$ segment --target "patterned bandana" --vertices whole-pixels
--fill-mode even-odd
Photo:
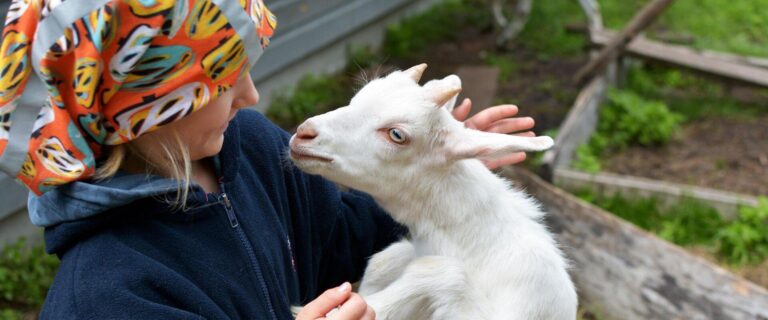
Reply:
[[[91,177],[103,145],[116,145],[130,141],[165,124],[176,121],[202,107],[233,86],[243,71],[247,72],[267,46],[276,25],[276,19],[260,0],[14,0],[7,15],[0,52],[0,170],[14,176],[38,195],[62,184]]]

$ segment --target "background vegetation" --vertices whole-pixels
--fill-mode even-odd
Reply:
[[[735,220],[729,221],[723,220],[717,211],[704,203],[689,198],[665,208],[654,198],[629,198],[619,194],[607,196],[588,190],[584,190],[576,193],[581,199],[592,203],[644,229],[652,232],[669,241],[682,246],[702,246],[715,253],[722,263],[737,266],[760,263],[768,259],[768,198],[762,196],[757,207],[741,207]]]
[[[47,290],[53,281],[59,262],[56,257],[45,253],[42,246],[31,247],[22,239],[15,243],[5,246],[0,254],[0,319],[18,319],[23,317],[25,313],[37,310],[42,306]]]
[[[690,45],[696,48],[737,53],[738,54],[768,57],[768,9],[768,0],[731,1],[727,0],[683,0],[674,2],[672,6],[665,11],[650,32],[651,37],[671,38],[685,36],[691,39]],[[605,25],[610,28],[618,29],[628,22],[631,17],[648,1],[644,0],[599,0]]]

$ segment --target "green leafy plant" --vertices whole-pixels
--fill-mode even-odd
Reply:
[[[41,307],[45,298],[48,289],[52,283],[59,264],[58,259],[54,256],[46,254],[42,246],[29,247],[23,239],[17,242],[7,245],[0,254],[0,318],[13,318],[21,312],[31,310],[35,310]]]
[[[582,190],[575,193],[578,197],[618,216],[644,229],[651,231],[659,230],[661,225],[662,216],[658,208],[658,201],[654,198],[628,198],[619,193],[613,195],[607,196],[597,193],[591,190]]]
[[[608,94],[608,103],[601,108],[597,131],[606,138],[609,147],[624,148],[632,144],[637,144],[647,146],[667,143],[683,119],[681,115],[671,112],[664,102],[645,99],[631,91],[610,90]]]
[[[758,263],[768,258],[768,198],[760,197],[757,207],[742,207],[737,218],[730,224],[716,234],[718,253],[728,261],[733,264],[740,265],[754,263]]]
[[[679,128],[680,124],[683,120],[683,116],[670,111],[663,102],[645,99],[631,91],[610,90],[608,94],[608,101],[600,109],[599,120],[596,130],[588,142],[577,147],[575,160],[572,165],[576,169],[588,172],[597,172],[601,169],[600,160],[605,151],[620,151],[632,145],[639,145],[648,146],[665,144]]]
[[[578,197],[618,216],[673,243],[684,246],[693,246],[702,245],[714,249],[721,260],[733,265],[758,264],[768,259],[768,197],[760,197],[757,207],[741,207],[737,219],[730,221],[723,220],[717,210],[702,202],[691,198],[684,198],[678,203],[663,209],[656,198],[630,198],[617,194],[608,196],[586,189],[573,192]]]
[[[664,211],[660,229],[658,231],[659,236],[671,242],[681,245],[695,245],[699,244],[706,245],[712,244],[717,234],[726,224],[717,210],[697,200],[690,198],[683,198],[682,200]]]
[[[576,150],[576,156],[574,161],[572,165],[575,169],[590,173],[596,173],[600,171],[602,167],[599,160],[599,153],[595,151],[591,144],[587,143],[578,146]]]

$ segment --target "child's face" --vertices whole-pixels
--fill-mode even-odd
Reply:
[[[259,95],[247,71],[245,75],[240,78],[231,89],[225,92],[201,109],[178,121],[173,122],[155,131],[142,136],[134,144],[142,150],[144,154],[151,155],[161,151],[159,141],[173,141],[173,131],[177,132],[184,144],[188,146],[191,160],[197,160],[218,154],[223,145],[224,133],[230,120],[234,118],[239,109],[257,104],[259,100]]]

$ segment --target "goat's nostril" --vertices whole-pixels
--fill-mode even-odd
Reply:
[[[311,126],[306,124],[303,124],[297,128],[297,133],[296,131],[297,138],[305,140],[311,140],[315,138],[318,134],[316,130]]]

